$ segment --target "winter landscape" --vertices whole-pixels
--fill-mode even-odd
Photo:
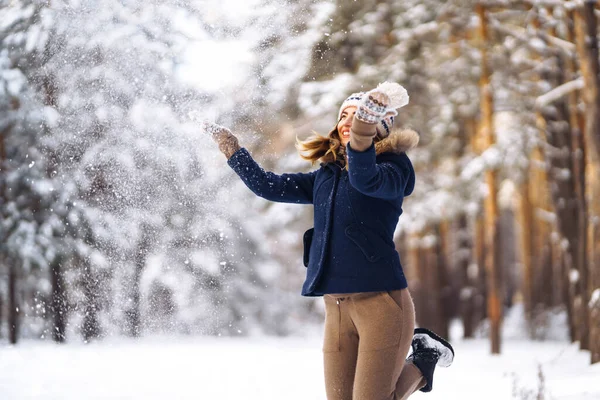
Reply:
[[[156,399],[301,399],[325,400],[319,335],[312,338],[300,339],[262,338],[256,339],[223,338],[195,339],[187,337],[181,338],[110,341],[90,345],[72,344],[62,347],[46,343],[26,343],[20,348],[3,348],[0,363],[0,391],[5,399]],[[524,399],[591,400],[600,399],[599,370],[598,364],[590,368],[587,354],[580,352],[576,346],[561,342],[546,342],[506,341],[502,356],[490,356],[486,341],[477,339],[469,342],[456,341],[457,356],[451,367],[437,371],[432,393],[414,393],[414,399]]]
[[[320,167],[300,158],[294,144],[315,132],[324,136],[333,128],[340,103],[351,93],[369,90],[384,81],[401,83],[408,91],[411,102],[401,109],[394,126],[409,127],[420,133],[420,144],[407,152],[416,172],[416,190],[405,200],[394,238],[416,307],[417,325],[432,329],[451,341],[457,354],[452,367],[436,369],[433,392],[414,394],[414,399],[463,399],[600,400],[600,201],[600,100],[599,5],[596,1],[508,0],[497,1],[371,0],[168,0],[148,3],[137,0],[60,1],[0,0],[0,399],[325,399],[322,346],[325,312],[322,298],[299,295],[307,271],[303,264],[303,233],[314,225],[311,206],[269,202],[254,195],[234,173],[202,121],[215,122],[230,129],[264,169],[278,173],[312,171]]]

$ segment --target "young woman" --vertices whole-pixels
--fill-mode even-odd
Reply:
[[[264,171],[252,158],[246,149],[240,147],[237,139],[227,128],[204,122],[204,128],[211,133],[233,169],[255,194],[272,201],[314,205],[314,227],[304,234],[304,263],[307,268],[307,277],[302,289],[302,296],[324,296],[326,313],[323,351],[327,400],[365,400],[404,399],[417,390],[428,391],[432,389],[433,372],[436,365],[450,366],[454,354],[451,346],[432,332],[422,328],[415,330],[415,311],[399,257],[394,245],[393,236],[402,208],[403,199],[412,193],[415,183],[415,174],[411,163],[405,152],[418,144],[418,135],[412,130],[390,132],[398,109],[408,103],[408,94],[399,84],[385,82],[367,93],[356,93],[347,98],[340,107],[337,123],[327,137],[316,136],[298,144],[302,157],[313,162],[321,161],[320,168],[310,173],[276,174]],[[405,359],[412,345],[411,357]]]

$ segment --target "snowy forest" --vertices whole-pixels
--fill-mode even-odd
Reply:
[[[400,111],[397,124],[419,132],[420,145],[408,153],[417,174],[416,191],[407,199],[394,237],[416,305],[417,323],[449,337],[452,324],[459,323],[464,338],[487,337],[488,353],[502,353],[504,318],[517,310],[526,336],[531,340],[562,339],[589,351],[588,363],[600,362],[600,10],[599,2],[584,0],[363,0],[250,0],[78,1],[3,0],[0,7],[0,346],[28,341],[99,342],[107,338],[161,335],[204,336],[296,336],[321,326],[324,315],[322,300],[299,296],[306,269],[302,264],[302,234],[312,223],[311,207],[270,203],[253,195],[233,172],[209,135],[200,130],[198,117],[229,127],[264,168],[278,173],[308,171],[316,168],[300,158],[293,144],[315,132],[325,135],[335,125],[338,106],[352,92],[367,90],[386,80],[400,83],[409,91],[410,103]]]

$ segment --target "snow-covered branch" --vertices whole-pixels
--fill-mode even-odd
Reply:
[[[536,109],[539,109],[565,96],[571,92],[577,90],[584,88],[584,82],[582,78],[577,79],[561,85],[542,95],[536,98],[535,105]]]
[[[546,43],[553,45],[551,46],[540,46],[540,42],[532,42],[532,36],[527,30],[513,25],[503,24],[491,17],[489,21],[492,28],[502,33],[513,37],[521,42],[531,49],[538,53],[544,54],[547,53],[558,55],[562,55],[566,57],[573,58],[575,55],[576,49],[575,44],[552,36],[536,30],[534,38],[540,39]]]
[[[562,7],[568,10],[571,10],[583,6],[583,0],[573,0],[569,1],[553,0],[490,0],[480,2],[486,9],[513,9],[519,7],[526,8],[528,9],[534,7]]]
[[[422,24],[414,28],[408,28],[397,32],[396,36],[399,41],[405,41],[410,39],[415,40],[420,40],[427,36],[440,30],[440,25],[436,20],[431,22]]]

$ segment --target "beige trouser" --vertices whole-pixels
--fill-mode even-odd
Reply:
[[[327,400],[403,400],[426,384],[421,373],[415,365],[404,362],[411,344],[415,322],[414,304],[407,288],[397,291],[331,295],[324,295],[326,311],[324,346],[324,366]]]

